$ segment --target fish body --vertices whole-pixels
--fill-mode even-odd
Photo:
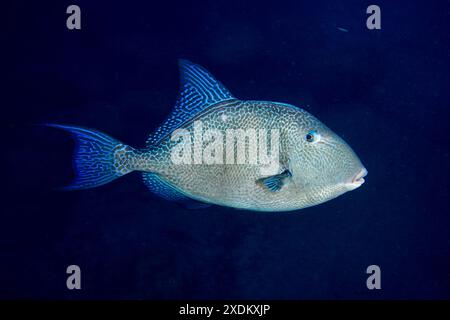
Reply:
[[[67,189],[81,189],[99,186],[133,171],[141,171],[146,185],[151,191],[168,200],[185,202],[191,199],[199,202],[257,211],[291,211],[319,204],[361,186],[367,171],[351,148],[331,130],[306,111],[288,104],[263,101],[247,101],[237,99],[204,68],[184,60],[180,63],[182,92],[171,116],[149,137],[146,148],[137,150],[97,131],[71,126],[51,125],[71,132],[78,142],[75,157],[76,178]]]

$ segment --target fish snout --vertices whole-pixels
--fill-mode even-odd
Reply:
[[[359,187],[365,182],[364,178],[368,173],[367,169],[363,167],[363,168],[358,171],[351,179],[350,182],[349,182],[346,184],[349,190],[353,190]]]

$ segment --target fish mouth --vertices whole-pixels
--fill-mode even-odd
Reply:
[[[367,169],[363,168],[362,168],[352,179],[347,185],[350,190],[353,190],[359,187],[365,182],[364,178],[368,173]]]
[[[352,182],[353,183],[364,183],[364,178],[368,173],[368,171],[364,168],[363,168],[353,177]]]

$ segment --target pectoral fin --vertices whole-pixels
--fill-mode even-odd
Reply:
[[[285,184],[288,178],[292,176],[291,172],[288,170],[286,170],[281,173],[276,175],[263,178],[257,180],[257,184],[259,184],[264,188],[272,192],[275,192],[280,191]]]

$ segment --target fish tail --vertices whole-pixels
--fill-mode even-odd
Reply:
[[[75,172],[75,178],[70,185],[62,188],[66,190],[73,190],[93,188],[106,184],[132,171],[129,165],[130,159],[134,154],[134,149],[107,135],[97,131],[80,127],[55,124],[45,124],[48,126],[58,128],[70,132],[76,142],[76,146],[73,159],[73,163]]]

